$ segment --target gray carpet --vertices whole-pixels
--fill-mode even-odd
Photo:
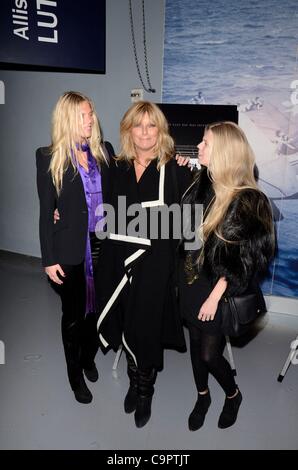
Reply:
[[[0,449],[170,449],[298,449],[298,366],[291,365],[282,383],[277,382],[277,377],[289,351],[290,343],[298,335],[298,316],[283,315],[270,313],[266,316],[264,327],[247,345],[233,345],[233,352],[237,370],[237,382],[243,394],[243,400],[236,425],[226,430],[217,429],[217,422],[224,400],[224,395],[218,384],[211,378],[210,383],[212,402],[203,428],[196,432],[190,432],[187,427],[187,419],[196,399],[196,393],[192,377],[189,353],[181,354],[171,351],[166,351],[164,370],[158,375],[152,409],[152,418],[144,428],[136,429],[132,415],[126,415],[123,410],[123,401],[128,385],[124,356],[120,360],[116,374],[111,373],[115,352],[110,352],[105,356],[99,351],[96,360],[100,375],[99,382],[89,385],[94,397],[91,404],[83,405],[76,402],[67,380],[60,331],[60,300],[50,288],[42,272],[39,259],[0,252],[1,303],[0,340],[5,344],[5,364],[0,365],[0,388],[1,392],[0,411]]]

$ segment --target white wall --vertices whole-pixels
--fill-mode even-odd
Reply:
[[[36,256],[40,256],[38,233],[38,202],[36,188],[35,149],[50,143],[50,122],[52,110],[59,96],[66,90],[76,90],[85,93],[94,100],[104,133],[105,139],[112,142],[116,150],[118,149],[118,130],[121,117],[130,104],[130,89],[142,88],[137,75],[132,47],[130,30],[128,0],[107,0],[106,71],[106,75],[13,71],[0,71],[0,79],[5,83],[5,104],[0,106],[0,249]],[[145,94],[143,98],[159,102],[161,97],[164,24],[164,0],[146,0],[145,5],[148,56],[152,86],[157,90],[155,94]],[[133,1],[133,5],[141,67],[144,72],[141,20],[141,2]]]

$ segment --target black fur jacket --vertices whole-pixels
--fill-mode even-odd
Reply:
[[[203,269],[214,285],[221,276],[226,278],[228,285],[226,295],[240,294],[249,291],[250,287],[259,276],[266,273],[270,261],[274,253],[274,236],[271,206],[267,198],[262,192],[252,189],[244,189],[237,195],[228,208],[225,218],[221,225],[221,232],[224,238],[232,243],[225,242],[214,234],[209,236],[204,245],[204,254],[202,266],[198,268],[196,263],[196,269]],[[212,184],[208,176],[206,167],[202,167],[197,176],[194,183],[184,195],[182,203],[196,203],[203,204],[204,210],[204,216],[206,216],[206,210],[214,195]],[[191,252],[192,260],[197,263],[199,252]]]

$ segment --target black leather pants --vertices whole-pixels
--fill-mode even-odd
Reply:
[[[84,262],[78,265],[62,265],[62,269],[66,275],[62,285],[55,284],[54,288],[61,298],[62,304],[62,318],[61,323],[62,337],[69,381],[72,389],[77,388],[81,377],[83,368],[90,369],[92,365],[99,346],[96,325],[97,317],[96,312],[88,313],[85,317],[86,305],[86,290],[85,283]],[[97,238],[95,241],[91,239],[92,263],[96,263],[99,251],[100,241],[97,245]]]

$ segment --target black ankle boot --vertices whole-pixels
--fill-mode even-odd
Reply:
[[[210,392],[209,391],[205,394],[198,394],[198,397],[194,408],[189,417],[188,422],[188,426],[190,431],[195,431],[199,429],[203,426],[205,418],[211,402]]]
[[[76,400],[81,403],[87,404],[91,402],[93,398],[93,397],[85,382],[83,376],[79,379],[79,383],[73,390]]]
[[[137,400],[136,409],[134,417],[136,426],[140,428],[146,425],[149,420],[151,416],[151,407],[152,399],[154,392],[154,385],[156,378],[156,371],[154,369],[147,371],[139,371],[139,376],[138,393]]]
[[[238,391],[237,395],[233,398],[228,398],[226,397],[223,409],[219,418],[218,425],[219,428],[224,429],[229,427],[233,425],[236,421],[239,408],[242,401],[242,395],[239,389],[237,389]]]
[[[84,367],[83,370],[85,375],[88,380],[92,382],[96,382],[98,380],[99,376],[97,368],[95,362],[94,362],[88,367]]]
[[[124,401],[124,407],[125,413],[132,413],[136,408],[138,392],[138,371],[136,366],[132,357],[127,354],[127,371],[130,381],[130,385]]]

